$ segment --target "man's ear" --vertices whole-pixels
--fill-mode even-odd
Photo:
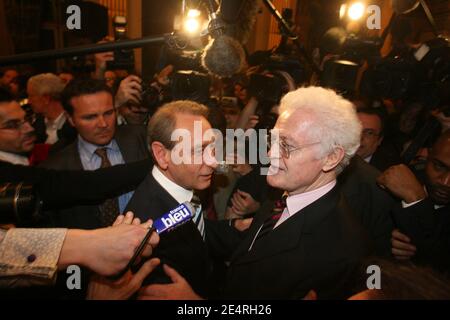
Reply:
[[[50,104],[51,98],[51,96],[47,94],[46,94],[42,96],[42,98],[45,104],[46,105]]]
[[[166,170],[168,168],[170,159],[170,153],[162,143],[158,142],[154,141],[156,142],[152,142],[151,147],[151,151],[153,155],[153,157],[156,163],[162,170]]]
[[[325,158],[325,163],[323,167],[323,171],[327,172],[331,171],[337,167],[344,157],[345,156],[345,152],[343,148],[341,147],[335,147],[333,151]]]

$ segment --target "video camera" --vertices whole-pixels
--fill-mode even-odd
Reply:
[[[135,65],[135,60],[134,51],[131,49],[118,49],[114,51],[114,60],[107,63],[107,68],[111,70],[126,70],[130,72],[134,71]],[[115,16],[113,22],[114,37],[115,41],[120,41],[127,40],[127,21],[126,17],[122,16]]]
[[[321,77],[321,85],[332,88],[344,95],[352,95],[355,91],[361,67],[367,62],[368,66],[361,77],[360,91],[362,95],[372,99],[386,99],[401,100],[411,102],[418,102],[430,109],[438,108],[446,98],[450,80],[450,40],[439,37],[425,43],[419,48],[405,48],[396,51],[385,57],[381,57],[380,51],[382,44],[381,38],[361,38],[351,35],[346,38],[338,52],[333,52],[337,56],[326,62]],[[339,38],[338,42],[343,40]]]
[[[33,226],[42,218],[41,215],[42,202],[39,196],[33,186],[28,184],[22,183],[12,184],[14,183],[7,183],[0,186],[0,224],[12,224],[20,226]]]

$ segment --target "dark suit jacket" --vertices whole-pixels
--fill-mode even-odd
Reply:
[[[162,264],[167,264],[176,269],[180,274],[186,278],[196,292],[201,295],[207,296],[208,290],[208,279],[211,274],[211,268],[206,246],[195,224],[191,221],[168,233],[162,234],[159,243],[152,256],[161,258]],[[154,220],[178,206],[179,204],[153,177],[154,176],[150,173],[136,190],[133,197],[128,204],[127,211],[131,211],[144,222],[151,218]],[[171,283],[170,279],[167,277],[161,267],[160,267],[152,273],[146,281],[146,283]]]
[[[97,205],[86,205],[82,206],[78,206],[68,209],[51,213],[54,227],[78,228],[85,229],[92,229],[99,228],[101,225],[98,218],[99,210]],[[122,153],[125,163],[129,163],[145,159],[149,157],[146,141],[144,127],[130,127],[124,128],[117,128],[115,139]],[[78,139],[76,141],[51,157],[41,165],[43,168],[62,170],[83,170],[83,168],[78,150]]]
[[[365,232],[355,216],[349,208],[340,192],[338,186],[317,201],[297,213],[271,232],[257,241],[251,251],[247,251],[261,224],[266,220],[267,216],[257,216],[254,221],[249,231],[249,235],[238,248],[232,258],[225,290],[225,297],[233,299],[301,299],[312,289],[316,290],[319,298],[345,298],[349,293],[348,289],[353,265],[368,253],[368,240]]]
[[[397,165],[403,163],[400,157],[400,153],[396,151],[392,143],[383,142],[376,151],[373,155],[370,161],[370,165],[374,166],[376,168],[380,171],[383,172],[393,165]]]
[[[359,156],[355,156],[351,161],[348,167],[338,177],[338,184],[349,205],[369,235],[374,247],[375,254],[382,256],[391,256],[391,235],[393,228],[393,221],[391,215],[396,202],[391,196],[377,185],[376,180],[380,173],[377,169],[368,164]],[[271,193],[261,207],[260,212],[267,214],[271,211],[274,205],[274,200],[281,198],[282,192],[276,191]]]
[[[382,189],[377,185],[376,180],[380,173],[377,169],[366,163],[360,156],[355,156],[342,174],[338,176],[338,182],[350,206],[357,215],[369,234],[374,244],[375,254],[383,256],[390,256],[391,252],[391,245],[390,241],[393,228],[392,212],[396,202],[391,195]]]
[[[417,263],[430,266],[439,270],[450,274],[450,204],[435,210],[434,203],[429,199],[425,199],[417,204],[407,208],[397,207],[395,211],[395,221],[399,229],[411,238],[412,243],[417,247],[417,252],[413,259]]]
[[[75,128],[71,126],[69,122],[65,121],[62,128],[57,131],[58,141],[51,149],[51,153],[61,150],[66,146],[76,140],[77,136],[77,132]],[[37,138],[36,143],[45,143],[48,137],[46,130],[45,117],[42,115],[37,115],[34,123],[33,124]]]

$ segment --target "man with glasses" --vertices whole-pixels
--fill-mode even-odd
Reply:
[[[281,101],[280,116],[275,126],[275,134],[269,154],[271,163],[267,180],[270,185],[286,193],[271,213],[256,215],[245,240],[241,242],[231,258],[223,296],[230,299],[303,299],[311,289],[316,291],[319,299],[337,299],[351,296],[351,275],[359,260],[369,253],[367,236],[357,217],[350,208],[337,183],[337,178],[355,154],[360,142],[361,127],[352,104],[331,90],[315,87],[299,89],[286,95]],[[167,269],[175,283],[167,286],[150,286],[141,291],[141,298],[196,298],[186,281],[172,269]]]
[[[14,99],[9,92],[0,88],[0,161],[27,166],[29,165],[29,161],[26,155],[33,150],[36,138],[35,133],[33,128],[26,118],[26,113]]]
[[[357,152],[358,155],[367,162],[382,172],[393,165],[401,163],[398,155],[389,144],[383,143],[385,137],[384,136],[385,127],[384,120],[380,113],[376,110],[372,109],[363,109],[358,112],[358,116],[363,128],[361,138],[361,144]]]

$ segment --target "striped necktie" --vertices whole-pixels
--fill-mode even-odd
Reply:
[[[195,211],[195,215],[193,219],[193,221],[196,225],[204,241],[205,241],[205,226],[203,214],[202,209],[202,205],[200,199],[197,195],[194,194],[192,198],[191,202],[194,207]]]
[[[100,214],[99,217],[102,227],[108,227],[112,225],[120,213],[118,198],[111,198],[113,199],[108,199],[102,204],[99,207]],[[107,168],[112,166],[108,158],[107,153],[107,148],[98,148],[95,152],[101,159],[101,168]]]
[[[265,221],[259,231],[255,239],[255,241],[256,241],[268,234],[269,232],[273,230],[276,224],[281,217],[283,212],[286,207],[286,203],[287,195],[285,193],[281,199],[275,202],[275,205],[271,215]]]

